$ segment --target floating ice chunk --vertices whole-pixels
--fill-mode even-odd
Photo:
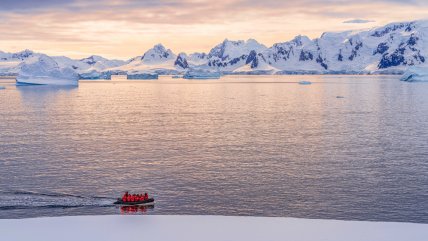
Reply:
[[[0,90],[7,89],[3,86],[0,86]]]
[[[58,63],[52,58],[46,55],[41,55],[32,57],[21,63],[19,67],[20,71],[16,81],[17,85],[64,85],[77,86],[79,77],[77,73],[73,69],[69,67],[59,67]]]
[[[428,81],[428,67],[411,67],[407,69],[401,78],[401,81],[414,82],[423,82]]]
[[[310,85],[313,83],[309,81],[300,81],[299,84],[302,85]]]

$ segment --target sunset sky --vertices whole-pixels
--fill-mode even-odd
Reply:
[[[0,51],[15,52],[24,49],[30,49],[52,55],[65,55],[70,57],[79,58],[94,54],[110,58],[126,59],[140,55],[157,43],[161,43],[175,52],[205,52],[226,38],[233,40],[253,38],[268,46],[274,43],[286,41],[299,34],[306,35],[312,38],[318,37],[322,32],[367,28],[392,22],[428,18],[428,0],[361,0],[355,1],[333,0],[307,0],[291,1],[269,0],[152,0],[39,0],[0,0]]]

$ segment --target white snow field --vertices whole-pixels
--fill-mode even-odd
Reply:
[[[428,236],[428,224],[395,223],[375,222],[298,219],[294,218],[248,217],[202,216],[149,216],[96,216],[62,217],[43,218],[0,220],[0,230],[1,240],[13,241],[18,240],[45,241],[78,241],[93,240],[114,241],[121,240],[132,241],[136,240],[165,241],[236,241],[240,240],[247,241],[282,241],[286,240],[299,241],[426,241]]]

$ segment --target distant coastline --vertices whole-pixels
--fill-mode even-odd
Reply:
[[[43,58],[61,72],[67,68],[79,75],[81,79],[110,79],[112,75],[127,75],[134,79],[141,77],[154,79],[156,75],[184,75],[189,72],[218,74],[225,75],[318,75],[323,74],[332,75],[366,75],[370,74],[393,75],[401,75],[411,66],[428,66],[428,51],[426,40],[428,25],[428,19],[410,22],[394,23],[369,30],[356,31],[328,32],[315,39],[310,39],[305,36],[297,36],[291,41],[275,44],[271,47],[267,47],[253,39],[233,41],[227,39],[213,48],[207,53],[177,54],[166,48],[161,44],[157,44],[142,55],[132,58],[127,61],[106,59],[100,56],[92,56],[83,59],[77,60],[62,56],[49,56],[28,50],[16,53],[5,53],[0,51],[0,75],[14,76],[20,73],[23,65],[36,62]]]

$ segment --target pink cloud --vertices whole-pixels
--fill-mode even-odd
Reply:
[[[346,4],[339,0],[305,0],[299,1],[257,0],[219,0],[215,2],[204,0],[147,0],[143,1],[129,0],[124,1],[112,0],[105,1],[83,0],[70,0],[54,1],[48,0],[37,7],[30,0],[16,1],[7,0],[0,3],[0,27],[2,31],[0,49],[5,51],[29,48],[44,52],[65,53],[78,53],[76,57],[86,54],[113,55],[117,57],[126,58],[133,57],[160,41],[176,51],[206,51],[224,38],[237,39],[256,38],[267,45],[288,40],[299,34],[304,34],[315,38],[325,31],[335,31],[353,28],[353,25],[343,24],[345,20],[357,18],[376,20],[377,25],[389,22],[415,19],[425,17],[428,10],[428,2],[422,1],[406,2],[381,0],[373,1],[363,0]],[[23,3],[29,4],[24,8],[18,8]],[[1,7],[8,2],[8,8]],[[371,27],[375,23],[366,23]]]

